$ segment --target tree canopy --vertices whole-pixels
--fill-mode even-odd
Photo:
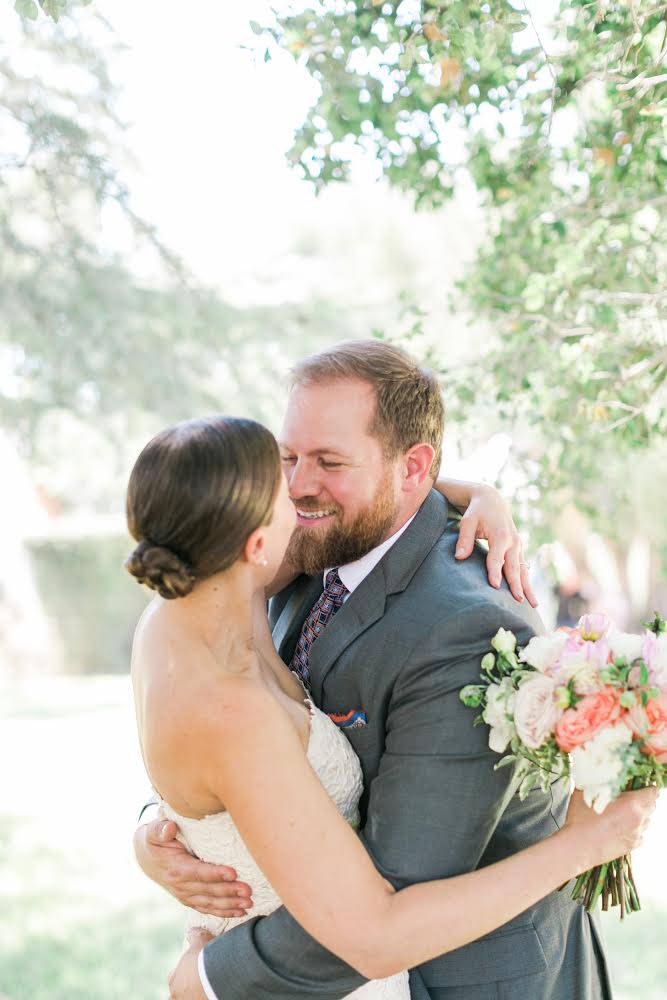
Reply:
[[[3,393],[0,398],[1,421],[30,441],[32,429],[46,411],[62,408],[89,420],[142,411],[173,416],[176,400],[184,416],[214,399],[210,375],[225,360],[225,337],[234,313],[213,295],[194,287],[177,259],[162,245],[155,230],[134,213],[122,173],[125,157],[122,124],[115,110],[116,91],[106,64],[116,44],[103,20],[91,14],[85,32],[75,23],[23,23],[20,48],[0,44],[1,113],[7,138],[0,163],[0,264],[3,291],[0,308],[0,358]],[[129,255],[105,241],[102,219],[109,211],[115,212],[130,249]],[[141,278],[126,258],[140,251],[148,275]]]
[[[625,452],[658,443],[667,428],[667,245],[665,241],[667,158],[667,4],[649,0],[572,0],[553,7],[551,23],[535,23],[544,5],[496,0],[481,4],[465,1],[324,0],[255,28],[269,59],[277,44],[292,53],[320,84],[321,93],[296,137],[290,160],[319,187],[347,179],[358,155],[372,156],[387,181],[411,193],[421,208],[437,207],[449,198],[463,177],[471,177],[489,207],[489,233],[462,288],[475,315],[488,317],[497,335],[485,355],[454,371],[448,365],[446,340],[433,359],[442,369],[452,408],[462,415],[486,401],[515,426],[532,430],[528,454],[536,480],[547,493],[575,482],[581,501],[597,502],[601,463],[613,463]]]

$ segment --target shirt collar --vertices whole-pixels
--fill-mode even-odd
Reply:
[[[395,533],[357,560],[339,567],[338,572],[340,578],[349,593],[353,592],[369,574],[410,525],[416,515],[416,511]],[[324,572],[323,576],[325,587],[327,573],[330,572],[330,568]]]

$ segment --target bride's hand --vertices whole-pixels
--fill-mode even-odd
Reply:
[[[653,787],[625,792],[607,806],[601,814],[597,814],[585,804],[582,793],[576,789],[571,798],[563,831],[575,832],[581,845],[581,872],[630,853],[641,845],[642,839],[656,806],[660,789]]]
[[[169,821],[157,820],[139,827],[134,836],[134,849],[138,864],[146,875],[169,892],[184,905],[203,913],[224,918],[244,916],[251,903],[251,889],[247,884],[237,881],[234,869],[224,866],[205,863],[192,856],[176,838],[178,831],[176,824]]]
[[[192,928],[187,932],[188,949],[184,952],[175,968],[168,977],[169,993],[169,1000],[207,1000],[200,978],[198,968],[199,954],[208,942],[213,939],[213,935],[201,928]]]
[[[459,528],[459,538],[456,549],[456,559],[466,559],[472,553],[476,539],[486,539],[489,547],[486,563],[489,582],[494,587],[499,587],[504,574],[514,599],[521,602],[526,598],[533,608],[538,604],[529,579],[528,564],[524,561],[522,540],[516,528],[509,504],[495,488],[484,484],[440,478],[434,485],[455,506],[464,511]]]

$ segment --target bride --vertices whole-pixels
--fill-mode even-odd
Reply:
[[[218,416],[180,424],[159,434],[142,451],[131,474],[127,499],[128,528],[139,545],[125,564],[132,575],[158,592],[140,620],[135,636],[132,670],[139,735],[146,770],[161,801],[162,816],[176,822],[189,851],[207,862],[231,864],[253,888],[253,905],[245,915],[223,919],[189,911],[188,923],[219,934],[243,920],[271,912],[282,904],[315,939],[371,981],[350,995],[361,1000],[409,1000],[408,969],[493,931],[582,871],[636,848],[656,799],[654,788],[625,794],[598,817],[573,796],[565,826],[553,836],[501,862],[461,876],[419,884],[397,891],[379,874],[354,830],[362,787],[359,763],[345,735],[310,701],[300,681],[285,666],[274,649],[266,612],[266,596],[281,566],[296,521],[274,436],[254,421]]]

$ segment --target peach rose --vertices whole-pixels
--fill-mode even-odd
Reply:
[[[606,687],[600,691],[584,696],[574,708],[567,709],[555,726],[555,737],[559,748],[569,753],[575,748],[583,745],[602,729],[618,721],[622,714],[623,710],[619,703],[619,692]]]
[[[646,706],[642,706],[639,700],[627,713],[627,721],[634,734],[643,740],[642,750],[645,754],[655,756],[656,760],[662,764],[667,763],[667,693],[661,693],[657,698],[651,699],[647,702]]]

